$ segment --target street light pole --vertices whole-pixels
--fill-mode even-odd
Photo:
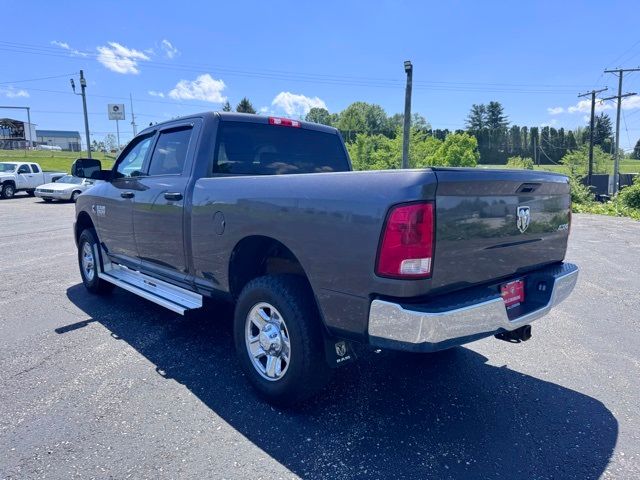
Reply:
[[[75,84],[73,78],[70,81],[73,92],[77,95],[82,95],[83,107],[84,119],[85,131],[87,147],[87,154],[88,158],[92,158],[91,152],[90,135],[88,119],[86,100],[86,80],[84,76],[83,70],[80,70],[80,79],[81,93],[79,94],[76,93],[75,88]]]
[[[87,152],[88,158],[92,158],[91,152],[90,137],[88,118],[87,110],[86,97],[85,88],[86,90],[86,81],[84,77],[83,70],[80,70],[80,78],[81,92],[83,104],[84,117],[85,131],[87,146]]]
[[[413,67],[410,61],[405,61],[404,66],[407,77],[406,85],[405,98],[404,121],[403,143],[402,164],[402,168],[405,169],[409,168],[409,145],[410,137],[411,115],[412,76]]]

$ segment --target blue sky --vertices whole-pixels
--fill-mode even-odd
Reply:
[[[637,3],[633,1],[584,2],[564,1],[542,2],[456,1],[444,2],[372,1],[273,2],[237,0],[233,2],[187,2],[167,4],[160,2],[80,2],[65,4],[46,2],[5,2],[0,49],[0,105],[30,106],[37,128],[83,130],[80,97],[72,96],[68,74],[85,69],[91,130],[96,140],[115,130],[115,122],[107,120],[107,103],[127,103],[131,93],[139,126],[194,112],[219,109],[226,98],[234,105],[246,95],[258,110],[297,117],[313,105],[325,105],[333,113],[358,100],[380,104],[390,114],[402,111],[404,95],[403,61],[408,58],[415,64],[413,110],[422,114],[436,128],[462,128],[471,103],[502,102],[511,122],[522,125],[550,125],[568,128],[584,125],[588,105],[578,103],[577,93],[607,85],[614,95],[617,78],[602,72],[605,67],[640,65],[640,31],[637,27]],[[640,96],[625,103],[620,146],[628,149],[640,136]],[[625,78],[624,91],[640,91],[640,71]],[[120,124],[122,142],[131,137],[130,116]],[[615,117],[614,103],[599,106]],[[0,116],[21,117],[17,111],[3,110]]]

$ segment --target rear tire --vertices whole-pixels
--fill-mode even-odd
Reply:
[[[0,192],[0,196],[5,199],[9,199],[13,197],[15,194],[15,187],[13,184],[9,183],[4,183],[6,184],[3,184]]]
[[[80,271],[83,283],[85,287],[89,292],[100,295],[108,293],[116,286],[98,277],[99,258],[96,258],[96,254],[99,255],[99,245],[97,240],[97,236],[94,229],[85,229],[80,235],[78,243],[78,259]]]
[[[48,198],[43,198],[42,200],[46,203],[51,203],[52,201],[52,199]]]
[[[34,197],[35,195],[35,189],[30,189],[26,191],[29,196]]]
[[[317,394],[330,381],[331,371],[325,359],[321,320],[310,287],[301,277],[292,275],[269,275],[254,279],[246,285],[239,296],[234,315],[234,338],[236,350],[241,365],[250,382],[260,395],[271,403],[281,406],[291,406],[302,402]]]
[[[79,196],[82,192],[78,191],[74,191],[71,196],[70,199],[71,202],[76,203],[77,200]]]

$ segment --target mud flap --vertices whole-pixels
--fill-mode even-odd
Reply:
[[[332,369],[352,362],[356,360],[356,356],[351,345],[348,341],[326,335],[324,336],[325,356],[328,364]]]

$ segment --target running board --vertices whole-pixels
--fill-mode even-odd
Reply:
[[[98,277],[123,289],[131,292],[139,296],[179,314],[184,315],[185,311],[195,309],[202,307],[202,296],[198,294],[163,281],[154,278],[118,264],[108,262],[104,271],[98,273]]]

